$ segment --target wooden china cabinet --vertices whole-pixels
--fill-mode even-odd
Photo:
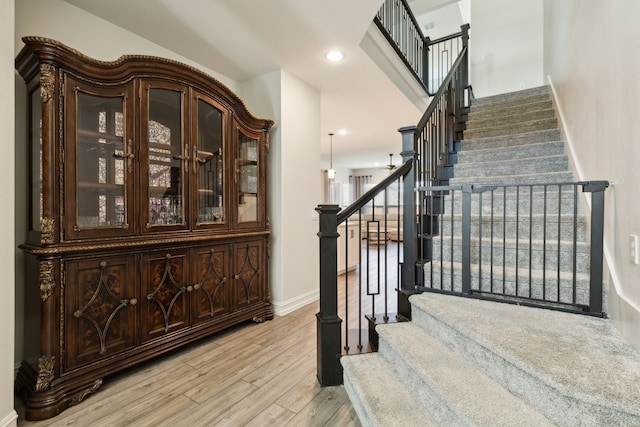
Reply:
[[[271,120],[254,118],[235,94],[211,77],[191,67],[170,60],[143,56],[125,56],[113,62],[96,61],[54,40],[27,36],[15,65],[26,83],[29,95],[29,175],[30,195],[28,240],[21,246],[26,257],[25,310],[25,355],[15,385],[27,394],[27,418],[36,420],[51,417],[98,389],[103,377],[242,321],[272,319],[268,287],[269,226],[266,213],[266,158]]]

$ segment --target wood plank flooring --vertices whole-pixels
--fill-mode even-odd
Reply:
[[[316,321],[317,303],[312,303],[292,313],[261,324],[246,323],[111,377],[105,378],[101,388],[78,405],[68,409],[52,419],[36,422],[25,421],[23,402],[17,398],[16,404],[19,415],[18,426],[172,426],[361,426],[342,386],[321,388],[316,380]]]

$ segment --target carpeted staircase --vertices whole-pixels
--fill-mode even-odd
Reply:
[[[478,213],[479,198],[473,198],[471,222],[472,226],[471,259],[472,290],[490,293],[496,288],[511,296],[553,300],[573,304],[573,274],[575,266],[576,296],[575,305],[586,306],[589,302],[589,283],[590,251],[588,221],[582,210],[579,197],[571,186],[548,186],[536,185],[532,187],[500,187],[493,195],[486,193],[482,206],[483,218]],[[482,185],[545,184],[573,182],[548,86],[475,100],[472,106],[450,185],[478,184]],[[452,209],[445,197],[444,206],[452,212],[439,217],[443,232],[433,239],[433,262],[426,265],[425,281],[428,286],[461,292],[461,198],[459,194]],[[483,225],[482,238],[477,237]]]
[[[364,426],[476,425],[480,426],[547,425],[585,426],[608,425],[640,426],[640,358],[608,320],[542,309],[429,293],[411,296],[412,322],[376,326],[380,341],[378,353],[342,357],[345,387]],[[524,194],[511,189],[495,196],[492,202],[495,210],[506,214],[493,218],[499,243],[493,251],[472,249],[472,289],[487,290],[494,286],[504,286],[506,294],[538,296],[556,292],[560,278],[560,300],[571,300],[569,282],[573,280],[573,257],[563,253],[576,240],[575,260],[578,304],[586,304],[589,268],[587,220],[583,214],[576,217],[576,231],[563,225],[579,208],[572,192],[564,189],[549,190],[545,201],[543,187],[534,187]],[[548,86],[474,101],[450,184],[477,184],[552,183],[572,181]],[[454,291],[461,289],[460,238],[454,236],[435,238],[434,245],[445,249],[441,252],[434,250],[434,260],[425,272],[425,282],[451,283]],[[560,244],[560,250],[547,249],[541,259],[541,242],[518,246],[520,236],[541,235],[542,222],[555,221],[555,225],[544,225],[546,237]],[[451,228],[460,230],[461,216],[450,215],[440,223],[445,236]],[[471,224],[475,234],[484,220],[474,214]],[[501,265],[496,271],[486,271],[490,260]],[[457,199],[453,212],[461,212]],[[541,207],[549,218],[536,213]],[[483,227],[482,241],[488,240],[484,233],[489,227]],[[472,205],[472,213],[480,207]],[[491,251],[491,260],[485,259]]]

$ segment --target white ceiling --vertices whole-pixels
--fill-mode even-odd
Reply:
[[[239,82],[282,68],[321,92],[321,140],[323,157],[328,158],[330,132],[347,129],[347,136],[333,136],[334,167],[363,168],[388,163],[388,153],[400,153],[402,140],[396,129],[417,123],[421,113],[358,46],[383,0],[140,0],[139,0],[65,0],[70,3]],[[328,63],[323,56],[332,48],[339,48],[346,54],[345,60],[337,64]],[[440,4],[449,5],[451,0],[413,0],[431,13]],[[459,10],[456,0],[452,10]],[[420,17],[421,22],[428,18]]]

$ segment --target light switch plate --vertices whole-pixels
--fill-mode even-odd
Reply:
[[[629,251],[631,262],[636,265],[640,264],[639,263],[638,236],[636,235],[630,235],[629,238]]]

